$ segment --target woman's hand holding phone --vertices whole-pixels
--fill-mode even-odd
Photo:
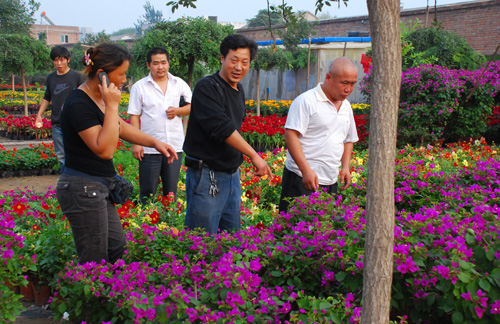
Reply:
[[[108,76],[105,72],[100,72],[98,76],[100,83],[99,87],[100,87],[101,92],[106,108],[111,108],[115,107],[117,109],[121,100],[121,90],[116,87],[114,83],[111,83]]]

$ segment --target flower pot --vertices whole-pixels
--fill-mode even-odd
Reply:
[[[43,284],[37,283],[36,282],[33,286],[33,292],[35,304],[37,306],[42,306],[48,304],[48,301],[51,296],[51,290],[49,286]]]
[[[18,176],[21,177],[25,177],[30,175],[30,171],[28,170],[19,170],[18,172]]]
[[[27,286],[21,286],[20,289],[20,293],[24,296],[20,298],[23,301],[34,301],[34,290],[32,282],[28,282]]]
[[[0,178],[7,178],[14,177],[15,173],[15,171],[11,170],[2,170],[4,171],[0,171]]]
[[[5,280],[5,284],[12,292],[16,294],[20,294],[20,286],[16,286],[12,284],[7,280]]]
[[[43,168],[39,170],[38,174],[39,176],[43,176],[50,175],[52,173],[52,169],[50,168]]]
[[[444,141],[446,139],[443,138],[444,139],[439,139],[431,144],[433,145],[431,146],[442,147],[444,143]]]

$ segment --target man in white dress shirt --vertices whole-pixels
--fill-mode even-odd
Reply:
[[[282,181],[282,191],[279,208],[280,212],[288,210],[289,202],[284,198],[298,197],[304,195],[309,195],[313,192],[320,190],[330,193],[337,193],[339,168],[342,164],[340,175],[340,182],[344,184],[340,189],[345,190],[351,184],[350,161],[354,142],[358,141],[357,132],[352,109],[349,102],[346,98],[351,94],[357,81],[357,68],[351,60],[345,57],[340,57],[332,61],[324,82],[313,89],[306,91],[295,99],[291,104],[285,126],[285,140],[288,150]]]
[[[182,117],[190,114],[192,93],[187,83],[181,79],[169,73],[170,60],[168,51],[163,48],[156,47],[147,52],[147,66],[150,71],[149,75],[135,83],[132,87],[129,102],[128,113],[130,117],[130,123],[144,132],[172,146],[180,157],[169,165],[165,156],[153,148],[143,147],[139,145],[133,145],[132,149],[133,157],[139,160],[139,171],[140,199],[143,204],[156,195],[160,177],[162,182],[164,197],[173,192],[176,198],[182,157],[182,148],[184,140],[184,131],[182,121]]]

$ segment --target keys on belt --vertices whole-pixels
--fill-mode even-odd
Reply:
[[[219,189],[217,185],[217,181],[215,178],[215,171],[212,169],[205,163],[201,160],[195,159],[188,156],[186,156],[185,159],[185,165],[192,168],[196,170],[200,170],[204,167],[208,168],[211,170],[209,171],[210,177],[210,183],[209,196],[214,197],[218,194],[219,190]]]

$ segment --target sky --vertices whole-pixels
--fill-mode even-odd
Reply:
[[[56,25],[67,26],[90,27],[93,32],[104,31],[109,34],[124,28],[132,27],[145,12],[143,7],[147,0],[87,0],[81,1],[37,0],[41,5],[35,16],[37,25],[41,23],[41,15],[44,11],[47,17]],[[184,16],[196,17],[201,16],[217,16],[219,22],[238,22],[245,23],[247,19],[253,18],[259,10],[267,8],[267,0],[196,0],[196,8],[180,8],[173,14],[166,4],[170,0],[150,0],[151,5],[157,10],[161,10],[165,20],[175,20]],[[366,0],[349,0],[347,7],[341,2],[340,9],[336,3],[332,3],[331,7],[324,6],[323,12],[328,12],[332,17],[336,18],[368,15]],[[287,4],[292,6],[294,11],[304,10],[314,13],[316,0],[285,0]],[[428,1],[430,6],[434,6],[434,0],[401,0],[402,9],[425,8]],[[437,0],[437,5],[443,5],[470,1],[472,0]],[[281,4],[281,0],[269,0],[270,4]]]

